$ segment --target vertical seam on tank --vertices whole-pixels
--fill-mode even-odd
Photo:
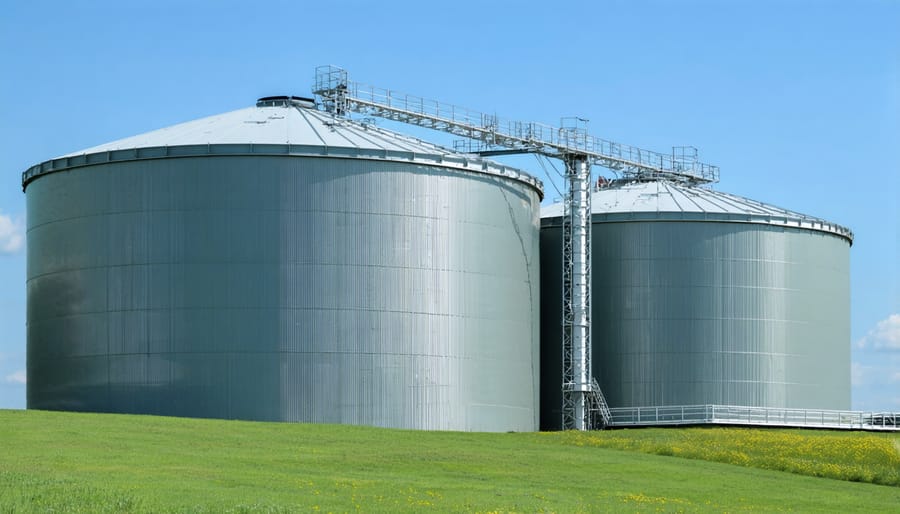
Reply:
[[[525,266],[526,283],[528,284],[529,294],[529,304],[532,309],[534,305],[533,286],[531,276],[531,265],[521,232],[515,218],[514,212],[508,197],[504,188],[500,186],[499,190],[507,206],[507,210],[515,233],[518,240],[519,240]],[[531,396],[534,397],[535,391],[535,374],[533,356],[532,357],[532,362],[530,367],[531,371]],[[532,347],[534,343],[533,339],[534,337],[532,329],[531,343]]]

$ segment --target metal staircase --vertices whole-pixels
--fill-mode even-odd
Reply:
[[[592,388],[589,394],[589,417],[591,424],[590,429],[604,429],[612,423],[612,415],[605,398],[596,380],[592,379]]]

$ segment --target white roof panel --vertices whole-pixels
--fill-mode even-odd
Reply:
[[[852,241],[852,233],[849,229],[818,218],[743,197],[698,186],[661,180],[640,182],[636,181],[617,180],[604,187],[596,188],[591,196],[593,221],[672,221],[676,220],[741,222],[798,227],[835,233]],[[542,207],[541,219],[560,218],[563,214],[563,202],[559,202]]]
[[[209,155],[281,155],[370,159],[437,166],[468,172],[499,176],[527,184],[543,195],[543,187],[538,179],[520,170],[470,154],[462,154],[434,144],[344,117],[337,117],[316,109],[311,100],[294,97],[270,97],[259,100],[256,106],[199,119],[92,147],[55,158],[36,165],[23,172],[23,189],[38,176],[77,167],[110,162]]]
[[[419,140],[343,118],[336,118],[315,109],[296,106],[265,106],[246,108],[183,123],[89,148],[68,154],[63,157],[126,149],[154,147],[217,144],[275,144],[306,145],[429,153],[452,153],[447,149]]]

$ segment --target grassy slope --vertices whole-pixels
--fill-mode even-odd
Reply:
[[[465,511],[470,512],[725,511],[890,511],[900,504],[900,488],[849,482],[645,453],[600,447],[596,440],[574,433],[534,434],[479,434],[402,431],[327,425],[275,424],[131,416],[77,414],[28,411],[0,411],[0,511],[122,512],[319,511]],[[665,440],[683,431],[608,431],[600,437]]]
[[[900,433],[849,432],[844,431],[727,427],[704,427],[681,429],[656,428],[585,433],[572,432],[565,435],[566,441],[576,445],[618,449],[726,463],[828,478],[900,486]]]

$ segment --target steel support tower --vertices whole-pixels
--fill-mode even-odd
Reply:
[[[567,185],[563,221],[563,289],[562,293],[563,317],[563,395],[562,428],[567,429],[585,430],[591,427],[589,395],[593,390],[591,379],[591,272],[591,177],[589,164],[584,156],[575,154],[564,156]]]
[[[394,120],[461,136],[470,140],[466,151],[484,156],[520,153],[537,153],[564,161],[567,186],[563,232],[563,377],[561,388],[563,400],[562,425],[564,429],[588,430],[603,427],[609,423],[610,412],[591,368],[591,166],[597,164],[623,176],[638,180],[651,178],[694,183],[710,183],[718,180],[719,167],[698,162],[696,149],[692,147],[675,147],[671,155],[659,153],[590,136],[586,128],[586,120],[575,118],[558,128],[538,123],[512,121],[449,104],[350,81],[347,70],[326,64],[317,68],[313,89],[322,109],[337,117],[347,116],[352,112]]]

